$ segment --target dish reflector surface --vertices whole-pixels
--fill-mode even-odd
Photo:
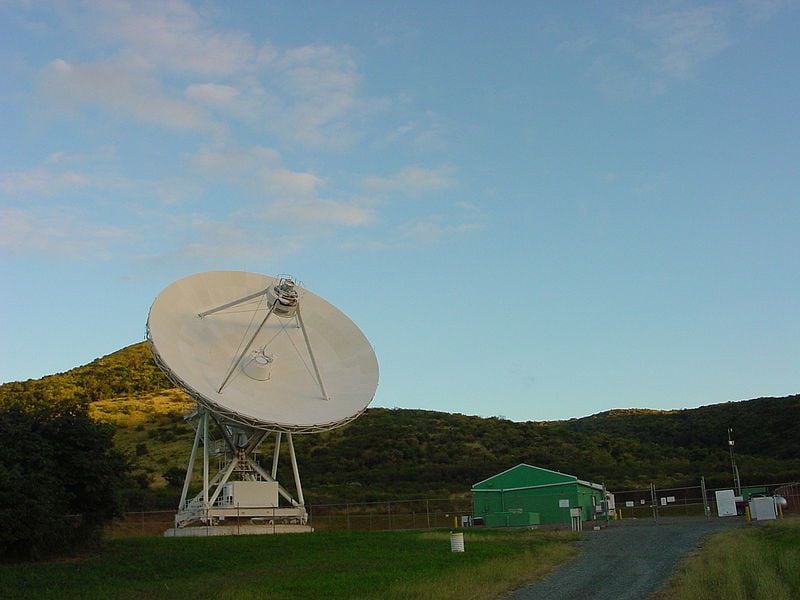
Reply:
[[[214,271],[192,275],[177,281],[162,291],[152,305],[148,318],[148,337],[156,360],[170,378],[210,410],[240,424],[263,429],[301,432],[328,429],[344,424],[361,414],[374,397],[378,381],[378,365],[374,351],[361,330],[343,313],[320,297],[297,285],[301,318],[270,315],[248,350],[236,364],[238,357],[269,312],[270,296],[266,292],[282,280],[265,275],[232,271]],[[201,313],[260,292],[266,293],[201,318]],[[262,368],[264,380],[255,375],[253,361],[261,356],[271,357],[268,369]],[[324,387],[318,380],[312,359],[316,361]],[[232,375],[223,386],[226,376],[233,367]],[[306,344],[301,322],[309,339]]]

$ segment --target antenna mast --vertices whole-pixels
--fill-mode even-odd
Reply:
[[[732,437],[733,432],[733,428],[728,428],[728,443],[730,455],[734,484],[737,497],[742,495],[741,489],[741,485],[738,468],[735,461],[734,449],[734,441]]]

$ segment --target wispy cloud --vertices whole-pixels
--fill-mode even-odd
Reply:
[[[252,208],[248,209],[257,216],[272,221],[282,221],[299,225],[318,224],[349,227],[366,225],[374,221],[377,215],[368,201],[363,199],[347,200],[326,199],[319,194],[326,183],[323,178],[311,172],[292,171],[283,165],[280,154],[275,149],[259,146],[246,148],[230,148],[204,149],[192,158],[192,163],[199,176],[222,178],[254,195],[253,202],[267,205],[264,209]]]
[[[438,243],[450,239],[456,239],[473,234],[485,228],[485,222],[481,210],[475,205],[468,201],[460,201],[452,204],[448,213],[430,214],[411,219],[392,226],[379,238],[365,236],[360,238],[350,238],[342,245],[348,249],[370,250],[374,251],[423,246]]]
[[[284,240],[280,242],[262,228],[252,226],[252,220],[249,227],[237,220],[238,215],[234,214],[222,219],[212,219],[199,215],[194,215],[178,223],[179,229],[177,233],[183,240],[173,255],[174,259],[218,263],[230,260],[240,261],[250,259],[269,260],[280,254],[287,246]]]
[[[348,141],[353,136],[347,117],[359,113],[364,107],[364,101],[359,100],[357,96],[360,79],[355,62],[346,49],[323,45],[311,45],[286,50],[270,63],[270,72],[279,91],[279,115],[268,114],[269,121],[266,126],[288,140],[313,147],[336,145],[341,141]]]
[[[796,0],[739,0],[738,3],[751,23],[760,23],[772,19],[785,10],[797,7]]]
[[[42,71],[40,91],[57,107],[73,110],[88,104],[137,120],[177,130],[209,131],[219,135],[224,118],[244,119],[289,144],[318,148],[346,146],[358,137],[357,126],[375,109],[376,101],[361,97],[359,68],[347,47],[319,44],[278,48],[268,43],[256,44],[246,32],[217,26],[209,17],[185,1],[175,0],[168,2],[132,2],[113,0],[83,4],[83,11],[65,11],[80,28],[98,32],[97,44],[108,48],[103,60],[80,62],[57,57]],[[176,77],[189,81],[180,90],[174,85]]]
[[[394,174],[384,177],[375,176],[367,177],[364,181],[365,187],[371,190],[382,192],[402,192],[412,194],[416,194],[424,192],[449,188],[454,186],[454,169],[448,166],[432,169],[416,166],[406,168]]]
[[[236,88],[229,85],[210,83],[190,84],[186,89],[185,95],[189,100],[199,104],[215,107],[230,108],[235,106],[237,99],[241,96],[241,92]]]
[[[82,215],[74,211],[33,210],[18,208],[0,208],[0,247],[3,251],[14,254],[47,253],[54,257],[81,258],[109,258],[111,244],[132,238],[130,232],[118,227],[91,223]]]
[[[346,202],[320,199],[301,201],[277,201],[273,203],[266,209],[265,214],[269,219],[282,220],[304,224],[318,224],[353,227],[367,225],[375,220],[375,211],[368,206],[364,206],[357,201]]]
[[[666,79],[684,79],[692,75],[698,66],[714,57],[730,45],[727,21],[727,12],[723,8],[716,6],[696,6],[675,10],[646,10],[639,19],[637,25],[639,29],[650,42],[650,47],[644,50],[645,59],[655,74]]]
[[[387,132],[384,142],[390,144],[404,143],[412,146],[415,150],[426,153],[441,152],[447,149],[450,132],[446,120],[433,111],[426,111],[423,115],[399,122]]]
[[[254,146],[247,148],[207,148],[200,151],[191,158],[191,163],[198,175],[204,178],[221,178],[231,183],[256,193],[263,198],[286,197],[306,199],[315,197],[319,188],[325,183],[323,178],[311,172],[293,171],[284,166],[280,154],[274,149],[261,146]]]
[[[53,4],[54,19],[37,12],[37,18],[50,19],[54,31],[92,32],[96,34],[51,56],[38,68],[34,91],[56,119],[68,114],[71,128],[104,113],[115,117],[105,121],[115,142],[104,156],[46,149],[50,156],[35,167],[0,173],[0,192],[36,201],[30,206],[46,207],[63,216],[63,224],[48,219],[45,212],[8,212],[4,217],[7,247],[35,249],[35,243],[23,243],[26,233],[38,227],[56,246],[114,251],[113,240],[150,233],[142,253],[161,244],[177,257],[212,260],[214,256],[259,256],[274,239],[272,231],[284,235],[280,248],[298,248],[312,239],[357,231],[377,237],[376,230],[391,231],[394,240],[422,238],[422,222],[396,227],[400,219],[412,221],[415,209],[391,211],[393,197],[402,193],[416,195],[455,187],[455,168],[416,166],[355,181],[320,170],[317,151],[341,150],[370,133],[372,147],[398,141],[415,148],[441,148],[443,120],[432,113],[416,115],[407,99],[365,97],[357,56],[347,45],[316,43],[285,46],[254,40],[249,33],[214,20],[213,7],[174,0],[147,3],[124,0],[87,1],[77,5]],[[126,173],[122,161],[138,150],[122,146],[130,128],[144,123],[148,143],[154,134],[165,137],[164,149],[154,148],[170,164],[145,164],[135,176]],[[376,114],[404,105],[394,119],[396,137],[387,142],[386,129],[370,131]],[[440,222],[438,235],[430,225],[428,237],[442,237],[467,227]],[[74,204],[87,211],[86,234],[81,240],[80,215],[69,207]],[[316,151],[301,155],[290,165],[285,157],[298,157],[297,146]],[[213,218],[198,218],[192,211],[207,211]],[[111,223],[126,223],[125,229],[99,222],[105,218]]]
[[[50,196],[72,189],[86,187],[92,185],[92,177],[85,173],[66,170],[54,170],[41,167],[13,172],[0,173],[0,190],[9,195],[16,195],[32,193]]]
[[[87,18],[97,27],[97,31],[109,42],[122,44],[122,52],[155,67],[203,76],[231,76],[255,68],[268,52],[256,46],[245,32],[231,30],[221,30],[215,27],[190,4],[181,0],[172,0],[164,2],[132,2],[121,0],[103,0],[87,3]]]
[[[0,172],[0,191],[8,198],[24,198],[39,205],[61,206],[66,205],[70,206],[77,202],[85,207],[109,197],[137,197],[140,203],[157,203],[174,204],[199,191],[196,183],[187,178],[173,176],[152,180],[130,178],[115,172],[111,161],[115,156],[115,147],[103,147],[98,152],[70,153],[59,151],[53,152],[37,166],[13,171]],[[137,205],[126,201],[127,208],[132,211]]]
[[[644,6],[636,15],[619,19],[621,29],[613,41],[596,42],[583,38],[587,45],[577,43],[582,52],[589,49],[594,53],[593,70],[603,92],[610,97],[623,99],[641,95],[661,95],[672,85],[695,77],[703,65],[711,61],[732,44],[731,25],[731,14],[726,7],[718,5],[689,5],[670,3],[657,3]]]
[[[398,228],[399,235],[402,240],[416,242],[429,243],[456,235],[462,235],[477,231],[482,229],[482,225],[478,223],[451,223],[442,215],[431,215],[424,218],[401,224]]]
[[[54,107],[68,111],[75,111],[84,106],[96,106],[117,114],[130,117],[142,122],[156,124],[170,129],[187,130],[214,131],[220,128],[204,110],[190,103],[165,95],[158,80],[139,64],[122,61],[104,61],[81,64],[73,64],[59,58],[51,62],[41,73],[40,89],[50,100]]]

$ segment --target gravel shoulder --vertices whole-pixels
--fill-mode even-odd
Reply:
[[[579,556],[558,568],[545,578],[505,596],[506,600],[562,600],[574,598],[604,600],[638,600],[647,598],[667,582],[678,562],[698,545],[702,537],[708,534],[744,525],[741,518],[713,518],[709,520],[686,519],[670,521],[662,520],[658,523],[637,521],[619,522],[599,531],[584,531],[581,539],[577,544],[581,552]]]

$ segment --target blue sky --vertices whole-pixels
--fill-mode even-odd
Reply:
[[[0,2],[0,176],[0,382],[64,371],[143,339],[147,309],[161,289],[184,275],[217,268],[291,274],[349,315],[373,342],[382,368],[376,406],[421,408],[524,420],[565,419],[621,407],[678,408],[800,391],[800,44],[800,9],[796,2],[480,2]]]

